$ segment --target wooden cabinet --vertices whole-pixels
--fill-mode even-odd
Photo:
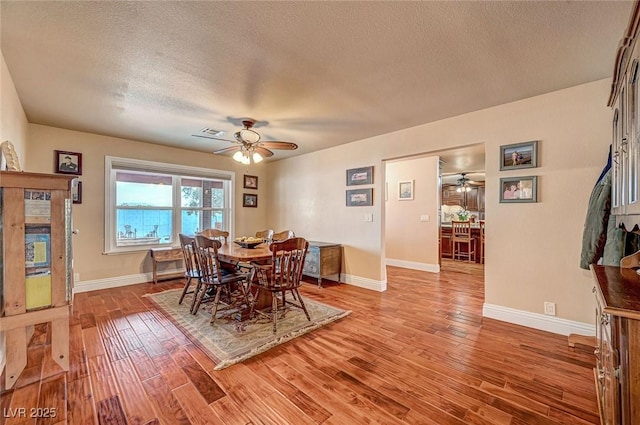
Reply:
[[[595,371],[597,392],[602,424],[607,425],[623,425],[640,424],[640,277],[635,270],[617,267],[591,265],[596,283],[594,290],[596,301],[596,332],[597,344],[595,352],[596,358],[596,366]]]
[[[0,249],[2,253],[0,264],[0,327],[6,334],[6,360],[4,389],[12,389],[27,364],[27,345],[35,324],[50,323],[51,337],[51,358],[64,370],[69,370],[69,316],[72,297],[71,240],[71,221],[70,176],[0,171]],[[48,373],[43,370],[43,378]]]
[[[321,287],[323,277],[337,274],[338,282],[340,281],[342,258],[342,246],[339,244],[309,241],[309,246],[304,265],[303,274],[318,279],[318,286]]]
[[[640,108],[640,45],[636,43],[640,26],[639,2],[636,2],[632,14],[616,55],[615,71],[608,105],[613,109],[612,124],[612,165],[611,170],[612,186],[611,203],[612,213],[617,216],[617,224],[624,224],[627,229],[632,229],[636,224],[640,224]]]
[[[457,192],[456,190],[457,186],[443,186],[442,191],[442,202],[441,200],[442,205],[446,205],[451,206],[455,205],[464,206],[464,197],[462,192]]]
[[[150,249],[150,256],[152,261],[153,281],[156,285],[160,279],[168,279],[183,276],[184,272],[183,271],[175,272],[158,273],[158,265],[162,263],[173,262],[181,262],[184,258],[181,248],[165,247],[161,248],[154,248]]]
[[[444,185],[442,188],[442,195],[441,204],[450,206],[455,205],[461,206],[467,210],[472,211],[484,212],[484,186],[476,185],[470,186],[469,191],[461,192],[457,192],[458,185]]]

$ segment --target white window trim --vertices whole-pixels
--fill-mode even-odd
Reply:
[[[234,210],[235,172],[230,171],[189,166],[185,165],[164,163],[128,158],[105,156],[105,172],[104,179],[105,183],[104,236],[104,254],[108,255],[144,251],[149,251],[149,246],[136,247],[136,246],[117,247],[115,240],[116,231],[115,226],[115,182],[112,178],[114,167],[132,170],[166,173],[175,175],[227,180],[231,182],[228,195],[229,227],[230,236],[233,240],[234,218]]]

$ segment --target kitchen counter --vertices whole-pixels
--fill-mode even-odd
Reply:
[[[453,258],[452,228],[451,223],[442,223],[440,230],[440,244],[441,256],[444,258]],[[479,246],[480,240],[480,224],[477,222],[471,224],[471,232],[476,244],[476,248],[475,263],[480,263],[481,262]]]
[[[441,227],[451,229],[452,225],[451,222],[442,222],[441,225]],[[480,227],[479,221],[474,223],[471,223],[471,228],[474,229],[479,229]]]

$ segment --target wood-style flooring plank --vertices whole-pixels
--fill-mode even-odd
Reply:
[[[50,326],[37,324],[32,331],[27,370],[18,382],[35,382],[2,394],[3,409],[54,403],[52,393],[68,407],[66,414],[48,423],[89,424],[245,424],[336,424],[521,425],[586,425],[599,423],[593,376],[595,361],[591,348],[569,348],[566,337],[481,317],[484,299],[483,266],[464,262],[443,261],[441,273],[430,273],[393,267],[387,267],[387,291],[380,293],[329,281],[318,289],[315,280],[306,278],[300,292],[306,297],[352,311],[351,315],[231,367],[216,372],[215,363],[143,295],[182,287],[182,280],[176,280],[77,294],[70,324],[70,372],[54,375],[67,379],[66,390],[48,380],[37,382],[41,373],[55,373],[54,366],[45,359],[50,351]],[[35,420],[9,418],[7,425],[35,425]]]

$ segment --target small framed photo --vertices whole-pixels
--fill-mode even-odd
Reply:
[[[254,208],[258,206],[258,195],[256,194],[245,194],[247,193],[243,194],[243,207],[254,207]]]
[[[537,202],[537,176],[528,176],[524,177],[500,178],[500,203],[516,203]]]
[[[80,153],[56,150],[54,155],[55,165],[55,172],[58,173],[65,174],[82,175],[82,154]]]
[[[373,166],[364,167],[351,169],[348,169],[346,173],[346,185],[349,186],[358,185],[373,184]]]
[[[74,178],[72,181],[71,190],[71,197],[74,205],[75,204],[82,204],[82,183],[78,178]]]
[[[407,181],[398,181],[398,200],[414,200],[414,180],[409,180]]]
[[[534,168],[538,166],[538,141],[532,141],[516,144],[504,145],[500,147],[500,169],[501,171],[513,169],[530,168]]]
[[[243,188],[248,189],[258,189],[258,176],[244,175],[243,186]]]
[[[372,187],[367,189],[354,189],[346,191],[346,206],[373,206],[373,191]]]

